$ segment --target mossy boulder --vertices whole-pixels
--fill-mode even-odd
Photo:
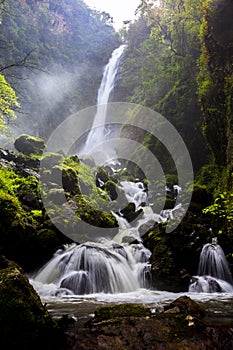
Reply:
[[[105,183],[104,188],[108,193],[109,193],[110,197],[112,200],[116,200],[118,196],[117,189],[117,184],[111,180],[109,180]]]
[[[106,182],[110,179],[110,178],[106,170],[104,169],[106,168],[100,167],[98,170],[96,177],[98,181],[99,179],[100,181],[105,183]]]
[[[44,140],[38,137],[32,136],[25,134],[21,134],[23,135],[18,136],[15,141],[14,144],[15,147],[18,151],[24,153],[22,154],[30,155],[34,154],[38,155],[42,155],[43,152],[45,148],[45,145]]]
[[[23,348],[25,350],[48,348],[54,349],[58,349],[59,342],[61,342],[61,333],[58,326],[48,312],[37,294],[20,267],[13,262],[6,259],[5,257],[1,256],[0,259],[0,332],[0,348],[3,349]]]
[[[139,317],[146,316],[150,316],[151,314],[150,310],[147,308],[141,305],[137,304],[121,304],[117,305],[108,307],[103,307],[97,308],[94,314],[94,316],[93,323],[97,323],[106,320],[112,319],[118,317],[126,317],[135,316]]]
[[[43,156],[41,160],[41,164],[44,168],[49,169],[50,169],[54,166],[61,163],[63,159],[63,155],[58,153],[47,152],[43,154]]]

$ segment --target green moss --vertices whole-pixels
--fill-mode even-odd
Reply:
[[[44,152],[42,158],[41,156],[41,161],[44,167],[47,168],[52,168],[54,165],[59,164],[61,163],[63,159],[63,155],[59,154],[60,153]]]
[[[16,139],[14,144],[16,149],[20,152],[21,152],[27,155],[34,154],[40,155],[42,154],[45,147],[45,145],[44,140],[38,137],[33,136],[25,134],[19,135]]]
[[[147,308],[141,305],[137,304],[121,304],[117,305],[108,307],[102,307],[98,308],[95,312],[95,316],[93,320],[94,323],[118,317],[127,317],[132,316],[137,317],[150,316],[151,314],[150,310]]]

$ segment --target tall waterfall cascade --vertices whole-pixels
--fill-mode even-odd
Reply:
[[[190,282],[189,291],[194,292],[206,292],[210,293],[215,292],[233,292],[233,281],[231,273],[229,268],[228,263],[223,250],[217,242],[217,237],[213,238],[211,243],[208,243],[203,246],[200,256],[197,276],[192,277]]]
[[[85,143],[83,148],[79,152],[79,156],[85,156],[89,155],[94,147],[104,141],[110,132],[110,131],[106,126],[107,109],[107,105],[114,88],[117,74],[123,53],[127,45],[124,44],[119,47],[113,51],[112,55],[108,63],[104,69],[102,81],[98,91],[97,102],[97,111],[93,121],[92,127],[88,135]],[[104,154],[107,149],[102,148],[101,150]],[[113,152],[112,157],[116,156]]]

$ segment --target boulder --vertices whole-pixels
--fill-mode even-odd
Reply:
[[[0,331],[1,329],[0,346],[1,349],[17,349],[21,348],[25,350],[34,349],[58,349],[59,344],[62,340],[62,333],[57,324],[52,318],[41,301],[39,297],[30,283],[26,276],[18,265],[2,256],[0,256]]]
[[[44,151],[45,145],[44,140],[38,137],[32,136],[25,134],[21,134],[23,135],[18,136],[15,141],[14,144],[15,148],[20,152],[27,155],[35,154],[38,155],[42,155],[43,151]]]

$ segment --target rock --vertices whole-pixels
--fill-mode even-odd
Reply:
[[[109,176],[106,170],[102,167],[101,166],[98,170],[96,177],[97,180],[101,180],[100,181],[105,183],[106,182],[109,180]]]
[[[66,167],[61,165],[55,165],[52,169],[50,178],[52,183],[58,184],[64,188],[64,191],[68,192],[72,194],[76,194],[80,193],[79,184],[77,174],[75,170],[70,167]]]
[[[95,313],[94,319],[92,320],[93,324],[99,323],[99,322],[119,317],[126,317],[135,316],[139,317],[144,316],[150,316],[151,314],[150,310],[147,308],[143,306],[136,304],[119,304],[121,305],[117,305],[108,307],[101,307],[96,310]]]
[[[38,196],[37,196],[33,193],[24,193],[26,194],[22,197],[21,201],[22,199],[23,204],[24,204],[30,208],[35,209],[40,209],[41,207],[40,200],[39,202]]]
[[[41,162],[41,166],[42,166],[47,169],[49,169],[51,170],[53,166],[54,166],[61,163],[63,159],[63,155],[61,154],[48,152],[44,154]]]
[[[23,135],[18,136],[15,141],[14,144],[15,148],[20,152],[27,155],[35,154],[38,155],[42,155],[43,151],[44,151],[45,145],[44,140],[38,137],[32,136],[25,134],[21,134]]]
[[[198,317],[204,317],[205,313],[205,310],[197,303],[190,298],[186,296],[181,296],[173,302],[167,306],[163,307],[166,312],[176,309],[178,311],[176,312],[182,313],[186,315],[190,315]]]
[[[201,212],[203,208],[204,208],[211,204],[211,203],[213,199],[212,195],[206,191],[207,190],[199,186],[194,186],[193,190],[192,197],[190,205],[190,210],[200,211]]]
[[[47,200],[52,202],[56,204],[57,205],[61,205],[65,203],[66,203],[66,199],[64,190],[60,188],[53,188],[49,190],[47,194]]]
[[[62,333],[57,325],[41,302],[39,297],[19,266],[11,261],[7,260],[5,257],[1,256],[0,261],[0,327],[1,331],[0,344],[0,349],[17,349],[22,348],[25,350],[38,349],[58,349],[59,344],[62,340]]]
[[[151,314],[150,310],[142,306],[135,304],[128,304],[116,305],[112,307],[102,307],[96,310],[94,318],[90,320],[80,328],[73,325],[67,332],[69,345],[69,349],[90,350],[104,350],[108,349],[137,350],[145,349],[150,350],[163,350],[168,349],[172,350],[185,349],[193,350],[220,349],[231,349],[233,345],[233,338],[230,326],[216,326],[206,325],[199,305],[188,297],[184,296],[176,300],[166,308],[171,312],[162,312],[155,314]],[[66,350],[68,347],[65,347],[61,350]]]
[[[130,202],[127,206],[120,211],[124,218],[127,219],[128,222],[131,222],[137,218],[143,211],[143,210],[141,207],[140,209],[136,211],[136,207],[134,203]]]
[[[109,180],[105,183],[104,188],[109,194],[111,199],[112,200],[116,200],[118,196],[117,189],[117,184],[114,182],[110,180]]]

